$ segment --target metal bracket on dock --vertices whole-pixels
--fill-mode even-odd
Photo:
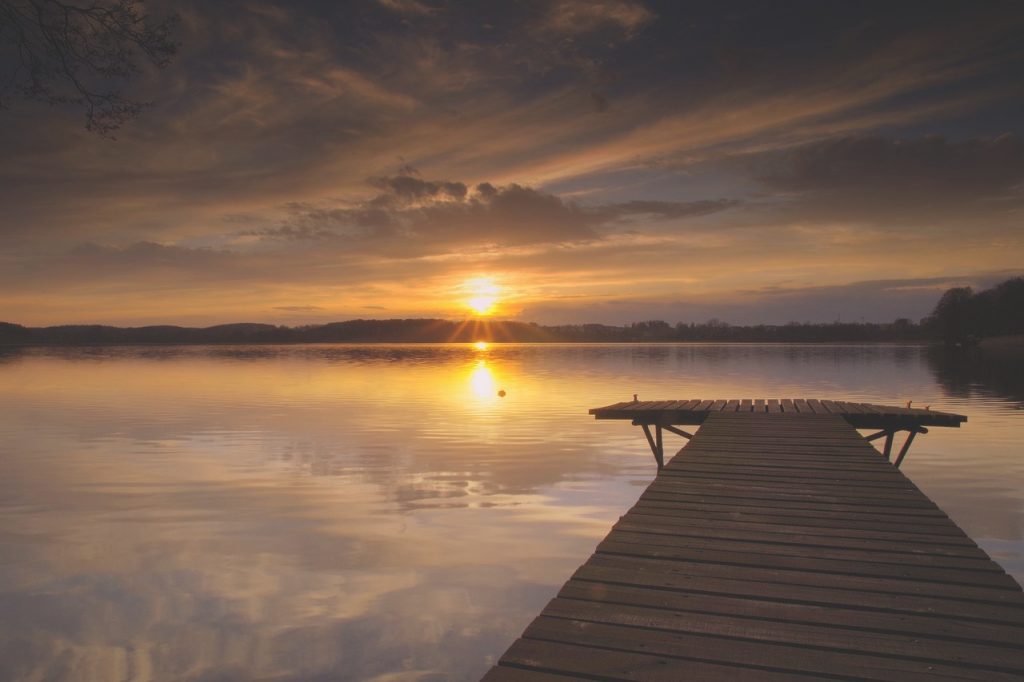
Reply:
[[[872,441],[885,436],[885,444],[881,454],[891,461],[892,448],[895,434],[898,431],[908,431],[907,437],[894,463],[895,468],[899,468],[902,462],[906,456],[917,434],[928,434],[928,429],[924,427],[917,426],[904,428],[885,429],[865,437],[865,440]]]
[[[641,426],[654,456],[659,470],[664,467],[664,448],[662,430],[665,430],[688,439],[692,438],[693,434],[687,432],[670,425],[657,424],[653,424],[656,432],[652,435],[650,428],[653,425],[637,420],[633,420],[632,424]]]

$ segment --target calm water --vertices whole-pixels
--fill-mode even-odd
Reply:
[[[1020,364],[930,355],[924,347],[663,345],[602,346],[452,345],[77,349],[12,351],[0,355],[0,680],[454,680],[478,678],[583,560],[654,475],[653,460],[640,433],[624,422],[593,422],[586,409],[628,398],[822,397],[924,406],[970,415],[964,429],[934,429],[916,442],[903,469],[1011,573],[1024,580],[1024,409],[1024,376]]]

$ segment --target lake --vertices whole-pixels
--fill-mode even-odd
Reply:
[[[632,398],[824,398],[918,406],[967,414],[970,421],[961,429],[934,428],[916,440],[902,469],[1016,579],[1024,581],[1024,372],[1019,361],[949,355],[918,345],[561,345],[493,344],[91,348],[0,350],[0,680],[474,680],[484,673],[637,498],[656,471],[642,433],[625,422],[595,422],[587,409]]]

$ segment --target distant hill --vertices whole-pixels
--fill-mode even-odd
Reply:
[[[203,328],[194,328],[166,325],[124,328],[100,325],[65,325],[35,328],[0,321],[0,345],[39,346],[235,344],[352,343],[429,343],[490,341],[497,342],[660,342],[683,341],[792,342],[823,342],[908,341],[926,339],[926,332],[920,325],[904,319],[882,324],[864,323],[803,324],[736,326],[715,320],[699,324],[678,323],[674,326],[659,320],[639,322],[622,326],[595,324],[548,326],[510,321],[419,319],[397,319],[375,320],[359,319],[311,326],[291,327],[252,323],[226,324]]]
[[[273,325],[248,323],[220,325],[204,328],[191,328],[168,325],[123,328],[103,325],[65,325],[37,328],[31,328],[9,323],[0,323],[0,344],[9,345],[115,345],[182,344],[251,343],[280,343],[293,342],[294,330]]]
[[[543,326],[533,323],[476,319],[461,321],[438,319],[359,319],[316,325],[290,327],[256,323],[237,323],[198,328],[164,325],[126,328],[98,325],[68,325],[34,328],[0,321],[0,346],[25,346],[235,344],[351,343],[430,343],[486,341],[501,342],[676,342],[699,341],[732,342],[874,342],[944,340],[952,346],[995,336],[1024,335],[1024,278],[1014,278],[977,293],[968,288],[951,288],[942,295],[932,314],[919,323],[903,318],[887,323],[843,323],[736,326],[716,319],[703,323],[670,323],[660,320],[643,321],[621,326],[598,324]]]

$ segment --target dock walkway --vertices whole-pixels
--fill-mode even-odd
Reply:
[[[706,414],[666,414],[686,401],[666,401],[644,420],[644,404],[625,403],[591,411],[600,418],[623,418],[639,425],[702,424],[684,448],[663,467],[636,503],[484,678],[485,682],[554,682],[568,678],[604,680],[1019,680],[1024,678],[1024,594],[1019,586],[925,495],[857,432],[847,413],[792,409],[748,408],[705,410]],[[966,418],[934,412],[915,421],[907,409],[900,426],[891,421],[886,428],[917,429],[922,423],[956,426]],[[862,428],[878,428],[881,417],[860,422]]]

